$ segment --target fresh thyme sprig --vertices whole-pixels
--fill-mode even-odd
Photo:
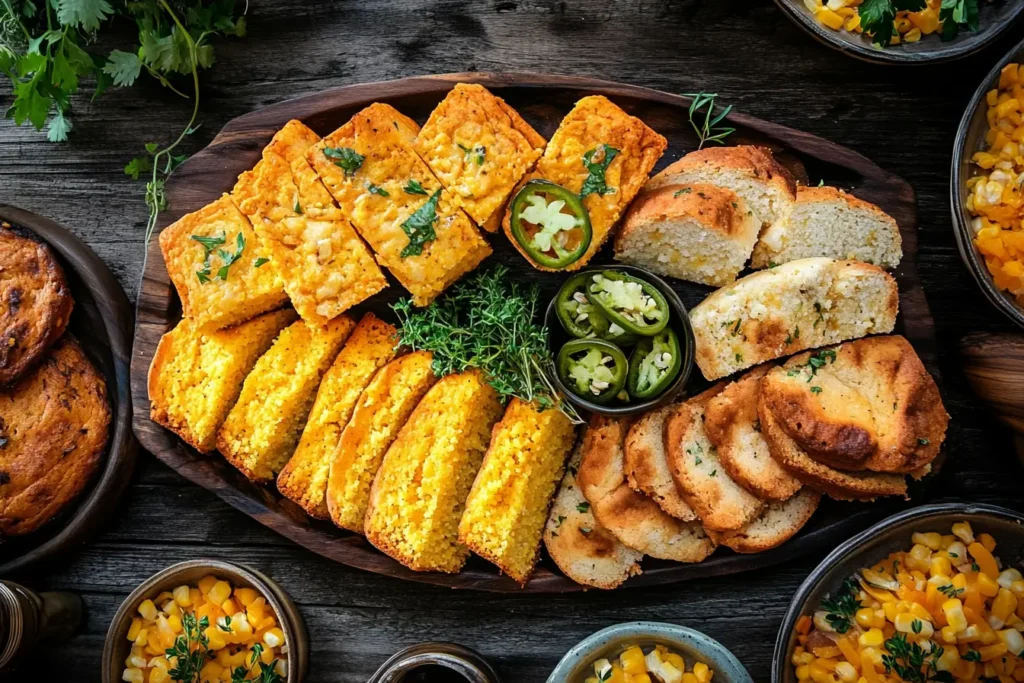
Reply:
[[[274,660],[269,664],[264,664],[261,660],[263,646],[257,643],[252,648],[252,654],[249,661],[248,666],[243,665],[237,667],[231,671],[231,683],[283,683],[284,679],[276,672],[275,667],[278,660]],[[259,673],[253,671],[259,663]],[[251,674],[253,678],[248,678]]]
[[[190,612],[182,615],[182,621],[183,633],[176,638],[173,647],[165,649],[165,655],[167,659],[176,658],[176,665],[168,671],[171,680],[177,683],[199,683],[202,668],[213,655],[209,650],[209,641],[204,632],[209,625],[209,620],[206,616],[197,621],[195,614]]]
[[[951,672],[938,670],[938,661],[944,653],[944,648],[936,644],[927,652],[917,643],[908,642],[905,633],[896,633],[893,637],[885,641],[884,648],[888,654],[881,655],[886,675],[894,671],[905,683],[928,683],[933,681],[939,683],[954,683],[955,677]]]
[[[827,613],[824,619],[839,633],[846,633],[852,625],[857,610],[861,607],[861,603],[857,600],[856,596],[860,588],[857,582],[852,579],[847,579],[840,587],[836,594],[822,599],[821,606]]]
[[[688,113],[691,124],[697,134],[700,141],[698,146],[699,150],[708,142],[723,144],[726,137],[735,132],[736,128],[719,125],[733,109],[732,105],[727,106],[715,115],[716,98],[719,94],[702,92],[696,93],[687,93],[683,95],[692,99]]]

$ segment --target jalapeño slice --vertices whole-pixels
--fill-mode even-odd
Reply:
[[[588,299],[602,310],[611,323],[628,333],[643,336],[652,336],[664,330],[669,320],[670,312],[668,302],[662,293],[652,284],[619,271],[608,270],[597,273],[591,273],[587,288]]]
[[[580,397],[598,404],[605,404],[615,399],[620,393],[625,385],[628,372],[628,363],[622,351],[613,344],[597,339],[578,339],[566,343],[559,352],[556,363],[556,367],[559,377],[570,390]]]
[[[654,336],[641,338],[630,357],[627,381],[627,391],[632,397],[643,400],[653,398],[664,392],[677,377],[682,365],[682,357],[677,336],[672,329],[668,328]]]
[[[519,190],[512,201],[510,221],[510,229],[513,237],[530,259],[540,266],[552,269],[561,269],[579,260],[585,254],[591,243],[592,231],[588,212],[576,194],[561,186],[546,180],[536,179],[528,182]]]

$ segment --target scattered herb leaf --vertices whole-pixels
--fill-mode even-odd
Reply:
[[[352,176],[363,164],[365,157],[351,148],[345,147],[323,147],[323,154],[327,157],[333,160],[334,164],[344,170],[346,178]]]
[[[424,245],[436,239],[436,234],[433,226],[437,218],[436,209],[441,190],[439,189],[419,208],[404,221],[401,227],[409,238],[409,244],[400,252],[400,257],[416,256],[422,254]]]
[[[609,166],[620,151],[606,144],[601,144],[583,154],[582,162],[588,171],[588,175],[583,184],[579,193],[581,199],[591,194],[605,195],[615,193],[617,189],[608,187],[606,183],[606,173]]]

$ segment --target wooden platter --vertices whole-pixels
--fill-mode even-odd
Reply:
[[[466,73],[420,77],[343,87],[276,104],[230,121],[208,147],[183,164],[166,185],[170,208],[162,217],[161,227],[230,191],[238,174],[252,167],[273,134],[290,119],[298,118],[321,134],[328,134],[364,106],[376,101],[387,102],[421,123],[456,82],[482,83],[518,110],[541,134],[548,138],[577,99],[589,94],[603,94],[668,138],[669,146],[656,171],[698,146],[687,113],[691,101],[683,96],[595,79],[522,73]],[[363,538],[311,518],[275,490],[254,485],[217,455],[203,456],[149,418],[147,374],[158,340],[180,320],[180,303],[166,272],[157,239],[151,240],[138,300],[131,382],[135,409],[133,425],[140,442],[169,466],[263,524],[312,551],[346,565],[404,579],[452,587],[492,591],[547,593],[582,590],[581,586],[562,576],[546,556],[524,590],[480,558],[472,558],[460,574],[414,573],[376,550]],[[899,283],[901,312],[896,331],[910,340],[928,369],[939,381],[934,325],[917,272],[916,199],[910,185],[854,151],[812,135],[734,112],[727,119],[738,131],[729,138],[729,144],[754,143],[770,146],[801,182],[834,184],[882,207],[899,222],[905,255],[895,275]],[[780,563],[802,553],[831,547],[905,504],[895,500],[866,505],[827,501],[798,536],[774,551],[742,556],[721,549],[702,564],[686,565],[646,559],[643,574],[628,581],[625,586],[656,585],[700,577],[734,573]],[[565,276],[532,270],[501,234],[488,236],[495,253],[487,262],[509,264],[516,279],[541,285],[542,303],[555,293]],[[366,310],[392,321],[396,320],[388,305],[406,294],[397,284],[351,312],[357,315]],[[677,280],[671,283],[689,308],[703,299],[712,289]],[[610,246],[596,256],[594,263],[612,263]],[[691,380],[692,390],[700,388],[700,380]]]
[[[51,247],[63,267],[74,301],[74,306],[68,329],[78,340],[88,356],[105,377],[111,408],[111,427],[107,449],[98,471],[86,491],[55,519],[35,533],[0,543],[0,576],[8,577],[84,543],[112,513],[131,476],[137,450],[130,423],[132,416],[129,386],[129,361],[133,323],[131,307],[126,295],[104,262],[79,238],[53,221],[12,206],[0,204],[0,219],[33,232]]]

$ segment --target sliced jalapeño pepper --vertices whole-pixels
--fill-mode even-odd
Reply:
[[[570,278],[565,282],[557,295],[555,305],[558,318],[562,326],[568,334],[576,338],[605,338],[609,328],[609,322],[607,318],[599,308],[589,301],[586,294],[586,286],[589,274],[581,273]]]
[[[672,329],[667,328],[660,333],[652,337],[641,338],[630,357],[627,384],[627,391],[632,397],[643,400],[653,398],[664,392],[677,377],[682,365],[682,357],[677,336]]]
[[[654,336],[666,328],[670,315],[668,303],[663,294],[653,285],[643,280],[618,271],[607,270],[596,273],[591,273],[587,288],[588,299],[602,310],[611,323],[629,333],[642,336]]]
[[[628,364],[625,356],[621,350],[613,344],[597,339],[577,339],[566,343],[561,349],[557,357],[557,371],[561,380],[574,393],[580,397],[598,404],[608,403],[616,398],[624,388],[628,371]]]
[[[540,266],[551,269],[561,269],[579,260],[585,254],[591,243],[592,229],[588,212],[576,194],[561,186],[546,180],[536,179],[528,182],[516,193],[511,205],[510,228],[513,237],[530,259]]]

